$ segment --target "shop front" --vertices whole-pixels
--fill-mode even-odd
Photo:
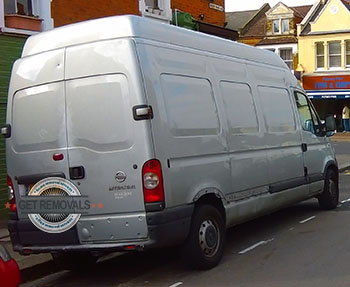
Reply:
[[[332,115],[335,117],[337,125],[337,131],[343,131],[342,120],[342,110],[345,104],[350,107],[350,74],[342,74],[302,76],[303,88],[304,88],[309,98],[313,103],[321,118],[324,119],[328,115]]]

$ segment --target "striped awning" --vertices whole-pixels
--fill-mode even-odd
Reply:
[[[350,90],[333,90],[321,91],[317,90],[319,91],[306,91],[308,98],[313,99],[350,99]]]

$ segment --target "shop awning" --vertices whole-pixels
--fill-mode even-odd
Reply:
[[[350,90],[337,91],[331,90],[333,91],[306,91],[307,95],[310,99],[350,99]]]

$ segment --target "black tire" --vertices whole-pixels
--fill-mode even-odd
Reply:
[[[196,207],[192,221],[190,233],[183,247],[183,256],[186,263],[190,265],[190,267],[197,269],[206,270],[213,268],[219,263],[222,257],[224,248],[225,238],[225,226],[222,214],[214,207],[210,205],[204,204]]]
[[[55,264],[61,269],[68,270],[76,272],[83,272],[90,269],[94,267],[99,257],[93,256],[89,253],[85,253],[79,252],[77,253],[63,253],[65,254],[57,253],[52,253],[52,256]]]
[[[339,193],[338,176],[337,174],[334,170],[330,169],[328,170],[327,170],[324,182],[324,188],[323,192],[319,195],[318,199],[320,207],[323,209],[328,210],[336,208],[338,206],[339,198]]]

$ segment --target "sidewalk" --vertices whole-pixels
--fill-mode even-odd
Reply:
[[[350,133],[346,133],[338,132],[340,133],[335,133],[335,135],[331,137],[330,136],[331,141],[338,142],[350,142]]]
[[[0,244],[4,245],[10,253],[11,255],[17,262],[21,271],[22,280],[26,281],[36,279],[31,276],[35,276],[39,277],[38,274],[39,272],[43,276],[53,272],[55,272],[56,268],[53,263],[52,258],[50,254],[41,254],[24,256],[20,255],[12,250],[12,246],[10,240],[7,228],[7,221],[0,220]],[[350,168],[350,154],[338,154],[336,155],[340,172]],[[331,137],[332,142],[349,142],[349,148],[350,146],[350,133],[345,134],[341,133],[338,133]],[[35,272],[37,275],[34,275]]]
[[[342,154],[336,153],[336,157],[338,162],[339,171],[341,172],[347,169],[348,167],[350,170],[350,154]],[[349,142],[349,148],[350,146],[350,133],[336,133],[334,136],[330,137],[331,141],[336,143],[337,142],[342,142],[340,143]]]
[[[50,254],[43,254],[33,255],[23,256],[13,251],[12,246],[7,228],[7,221],[3,220],[0,220],[0,244],[2,244],[8,250],[10,254],[17,262],[21,271],[23,270],[42,263],[47,262],[52,260],[52,258]]]

